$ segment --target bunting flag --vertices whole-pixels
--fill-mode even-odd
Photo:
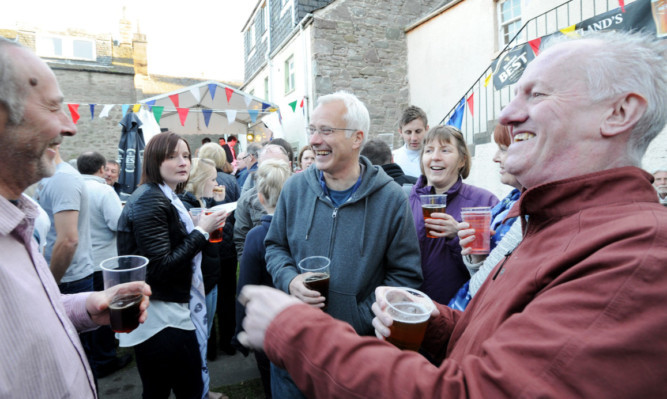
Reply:
[[[572,38],[577,38],[580,36],[575,32],[576,25],[571,25],[571,26],[561,29],[560,32],[565,35]]]
[[[149,107],[149,111],[152,111],[152,109],[155,104],[156,100],[151,100],[144,103],[147,104]]]
[[[138,104],[134,104],[134,106],[132,108],[133,112],[136,113],[141,109],[141,105],[139,102]]]
[[[226,113],[229,125],[231,125],[235,122],[236,118],[237,111],[235,110],[226,110],[225,113]]]
[[[213,111],[210,109],[203,109],[202,112],[203,114],[206,127],[208,127],[212,113]]]
[[[122,112],[122,114],[124,117],[127,112],[130,106],[129,104],[122,104],[121,106]]]
[[[184,126],[187,116],[189,112],[189,108],[177,108],[177,110],[180,120],[182,126]]]
[[[249,115],[251,119],[251,122],[254,123],[256,122],[259,111],[257,110],[248,110]]]
[[[201,97],[200,92],[198,87],[195,87],[191,89],[190,92],[195,99],[196,100],[196,104],[199,104],[201,100]]]
[[[78,111],[79,104],[68,104],[68,107],[71,114],[74,125],[75,123],[76,125],[80,117]]]
[[[179,108],[179,95],[177,94],[172,94],[174,95],[170,95],[169,97],[174,105],[176,107],[174,108]]]
[[[455,127],[460,130],[462,125],[463,116],[463,112],[465,107],[465,97],[460,100],[460,101],[455,110],[452,114],[450,118],[446,123],[446,125],[450,125]]]
[[[89,104],[91,116],[91,120],[95,119],[94,118],[94,113],[95,105],[97,104]]]
[[[304,102],[305,98],[302,98],[301,102],[300,103],[300,108],[303,108],[304,106]]]
[[[114,104],[107,104],[105,105],[104,105],[103,109],[99,116],[99,118],[104,118],[109,117],[109,113],[111,109],[116,105]]]
[[[618,2],[622,12],[625,13],[625,7],[624,0],[618,0]]]
[[[154,117],[157,123],[159,124],[160,119],[163,112],[164,108],[163,106],[153,106],[152,109]]]
[[[228,104],[231,99],[231,97],[234,92],[234,90],[230,88],[226,87],[225,86],[225,90]]]
[[[249,106],[252,101],[252,97],[249,95],[244,95],[244,100],[247,108],[248,106],[249,108]]]
[[[484,87],[487,87],[489,83],[490,82],[493,75],[493,73],[492,73],[488,75],[485,79]]]
[[[211,95],[211,99],[214,100],[217,87],[217,84],[211,83],[212,84],[208,84],[209,91]]]
[[[296,100],[288,104],[292,109],[293,112],[295,112],[296,108],[297,101]]]
[[[264,112],[267,108],[271,107],[271,105],[266,103],[262,103],[262,111]]]
[[[472,117],[474,117],[474,100],[473,95],[474,97],[474,93],[473,91],[466,101],[468,106],[469,111]]]
[[[530,41],[529,40],[529,44],[535,55],[536,56],[538,56],[542,38],[538,38]]]

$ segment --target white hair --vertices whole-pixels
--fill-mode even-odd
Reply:
[[[353,94],[345,91],[339,91],[334,93],[322,96],[318,98],[317,103],[318,106],[324,104],[337,101],[343,102],[346,108],[346,114],[342,117],[346,122],[346,128],[357,130],[364,132],[362,146],[368,140],[370,125],[370,117],[369,112],[364,103]],[[346,131],[346,136],[349,137],[352,135],[353,131]]]

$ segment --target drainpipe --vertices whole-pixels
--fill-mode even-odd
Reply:
[[[304,77],[304,102],[305,124],[304,128],[309,125],[309,120],[310,116],[309,109],[309,103],[314,94],[311,91],[310,80],[312,76],[312,72],[309,66],[310,58],[309,60],[307,49],[307,42],[304,33],[304,25],[309,19],[313,18],[313,13],[309,13],[303,17],[298,24],[302,42],[303,67]]]
[[[271,39],[271,0],[267,0],[267,4],[268,24],[267,29],[268,33],[267,42],[267,49],[265,54],[265,58],[267,63],[268,73],[268,96],[267,101],[272,103],[273,95],[273,68],[272,59],[270,55],[271,51],[272,44]]]

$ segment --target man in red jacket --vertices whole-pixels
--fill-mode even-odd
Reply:
[[[380,339],[357,337],[351,328],[279,292],[247,286],[239,299],[246,304],[245,336],[240,339],[253,348],[263,348],[271,361],[287,369],[300,389],[311,398],[464,398],[571,397],[592,398],[665,397],[667,390],[667,311],[667,210],[658,203],[649,174],[638,168],[649,143],[664,128],[667,120],[667,62],[665,42],[639,34],[609,32],[557,43],[531,61],[516,87],[516,96],[500,115],[499,122],[511,128],[513,138],[504,167],[527,189],[508,216],[520,216],[525,240],[499,264],[463,313],[436,304],[422,347],[440,366],[434,366],[418,353],[401,351],[385,342],[391,320],[384,311],[381,287],[376,292],[374,327]]]

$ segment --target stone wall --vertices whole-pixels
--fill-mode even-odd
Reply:
[[[371,137],[380,133],[397,132],[398,120],[403,109],[409,105],[409,83],[407,77],[407,49],[405,27],[426,15],[442,2],[442,0],[401,0],[389,1],[363,0],[337,0],[327,7],[314,13],[313,45],[314,79],[315,97],[339,90],[347,90],[358,96],[368,107],[371,117]],[[400,145],[399,134],[394,135],[394,147]]]

